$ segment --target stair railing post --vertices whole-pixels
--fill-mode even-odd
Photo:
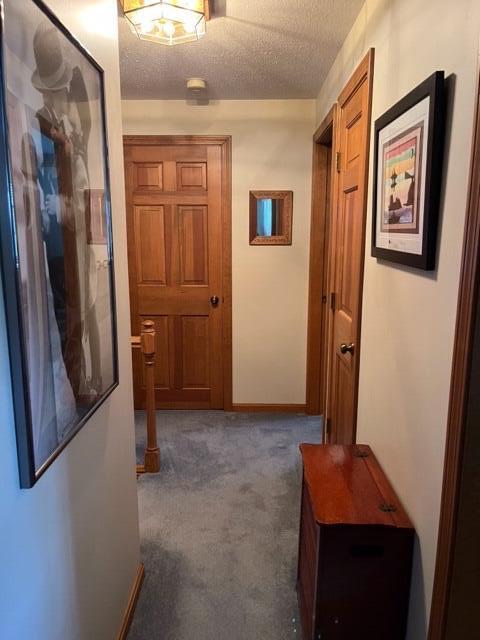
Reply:
[[[154,322],[150,320],[143,320],[141,330],[141,346],[144,362],[146,394],[147,436],[147,444],[145,452],[145,462],[144,467],[146,473],[157,473],[160,469],[160,451],[157,443],[156,420],[155,383],[155,329]]]

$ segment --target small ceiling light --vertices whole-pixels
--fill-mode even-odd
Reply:
[[[206,81],[202,78],[191,78],[187,79],[187,89],[192,92],[194,93],[198,93],[202,92],[206,90]]]
[[[173,45],[198,40],[206,34],[206,22],[210,17],[209,0],[122,0],[122,6],[124,14],[130,24],[132,30],[139,38],[168,45]]]

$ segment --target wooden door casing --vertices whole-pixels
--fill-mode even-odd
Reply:
[[[374,52],[372,48],[363,60],[342,92],[338,100],[336,129],[337,183],[333,206],[332,225],[331,285],[332,330],[331,350],[329,360],[327,411],[328,441],[332,443],[350,444],[355,442],[360,350],[360,336],[366,220],[366,211],[373,74]],[[342,353],[340,345],[352,346],[353,352]]]
[[[468,468],[467,446],[470,455],[477,450],[471,436],[477,431],[478,415],[475,411],[475,394],[472,390],[478,379],[478,365],[475,369],[475,340],[478,333],[479,316],[478,311],[480,284],[480,74],[477,78],[476,101],[473,128],[467,209],[464,230],[463,246],[451,380],[444,464],[442,495],[434,582],[428,636],[428,640],[444,640],[454,636],[448,626],[455,621],[451,617],[452,593],[462,599],[462,593],[457,589],[454,593],[455,555],[462,524],[460,520],[463,509],[467,508],[470,522],[478,527],[478,509],[464,500],[467,495],[472,499],[478,494],[472,481],[472,467]],[[473,621],[469,614],[476,607],[468,607],[466,601],[462,613],[463,623],[471,623],[470,630],[477,627],[477,616]],[[476,542],[478,536],[470,529],[467,538]],[[472,574],[478,565],[473,557],[470,567]],[[464,588],[468,588],[471,575],[463,581]],[[471,603],[475,598],[475,591],[470,591]],[[463,546],[466,555],[468,550]]]
[[[328,302],[329,286],[329,263],[330,259],[332,206],[336,175],[334,164],[336,105],[335,103],[318,128],[313,137],[312,190],[312,202],[310,246],[307,353],[307,370],[306,401],[307,413],[311,415],[324,415],[327,401],[328,363],[329,346],[331,338],[329,334],[331,310]]]
[[[157,408],[229,408],[231,404],[231,348],[230,187],[230,139],[226,137],[135,136],[124,139],[129,271],[132,335],[137,335],[142,321],[148,319],[154,321],[156,334],[155,396]],[[145,387],[139,350],[133,347],[133,363],[135,406],[142,409],[145,404]],[[218,305],[211,305],[212,296],[218,296]]]

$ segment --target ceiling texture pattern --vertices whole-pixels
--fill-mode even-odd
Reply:
[[[202,77],[207,81],[208,99],[269,99],[314,98],[363,4],[363,0],[213,0],[213,17],[207,24],[207,35],[200,41],[171,47],[139,40],[131,31],[125,19],[119,15],[121,77],[123,99],[186,99],[185,80],[191,77]]]

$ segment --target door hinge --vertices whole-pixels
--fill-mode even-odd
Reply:
[[[336,307],[336,296],[335,292],[331,292],[330,295],[330,306],[332,311],[335,311]]]
[[[330,440],[332,427],[331,422],[331,418],[329,417],[326,418],[325,429],[326,441],[329,442]]]
[[[338,150],[336,153],[336,169],[339,174],[341,170],[341,154]]]

